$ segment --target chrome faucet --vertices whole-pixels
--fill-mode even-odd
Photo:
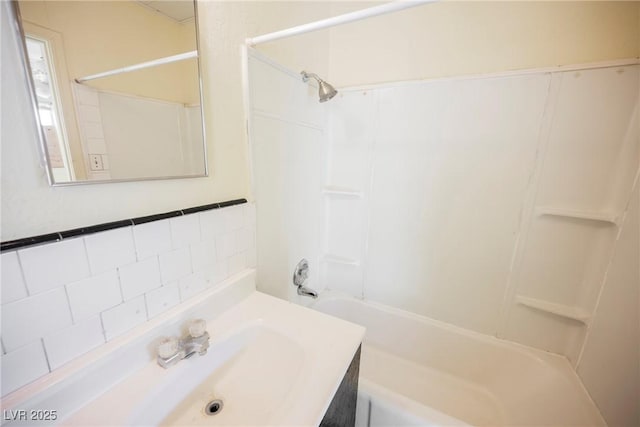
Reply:
[[[309,296],[315,299],[318,297],[318,293],[314,290],[311,289],[304,286],[299,286],[297,290],[298,295],[305,296]]]
[[[206,330],[206,321],[202,319],[198,319],[191,322],[189,326],[189,335],[181,339],[170,337],[163,338],[158,347],[157,361],[159,365],[166,369],[182,360],[190,357],[197,353],[202,356],[206,354],[208,349],[210,336]]]
[[[293,276],[293,284],[297,287],[297,291],[298,295],[305,296],[309,296],[315,299],[319,296],[316,291],[312,289],[305,287],[304,283],[308,277],[309,273],[309,265],[307,259],[302,259],[297,265],[294,271]]]

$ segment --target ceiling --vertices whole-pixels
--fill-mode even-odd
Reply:
[[[194,18],[194,2],[190,0],[136,0],[136,2],[142,6],[155,11],[177,22],[182,23],[190,21]]]

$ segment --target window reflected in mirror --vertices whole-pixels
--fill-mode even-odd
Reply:
[[[58,94],[59,90],[53,77],[52,66],[52,60],[46,40],[40,40],[30,36],[26,36],[26,47],[33,80],[39,118],[45,140],[48,156],[49,166],[56,182],[66,182],[74,179],[73,169],[70,165],[71,158],[68,141],[64,133],[61,116],[60,98]]]
[[[22,1],[18,3],[40,126],[51,180],[55,184],[95,181],[129,180],[206,176],[206,166],[197,47],[197,36],[195,3],[190,1],[46,1]]]

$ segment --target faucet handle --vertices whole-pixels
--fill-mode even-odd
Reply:
[[[164,337],[158,346],[158,355],[162,358],[167,359],[173,356],[178,353],[180,348],[178,339],[174,337]]]
[[[194,338],[197,338],[205,334],[207,325],[205,320],[203,319],[196,319],[192,321],[191,322],[188,328],[190,336]]]

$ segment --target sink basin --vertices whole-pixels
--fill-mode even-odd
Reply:
[[[319,425],[364,335],[364,328],[255,291],[243,300],[207,322],[207,330],[211,338],[209,350],[204,356],[195,355],[167,369],[160,367],[150,353],[147,360],[134,369],[128,367],[131,359],[121,357],[107,366],[110,372],[122,371],[121,379],[60,419],[63,425],[84,426],[142,425],[147,426],[173,425],[250,426],[284,425],[311,426]],[[222,402],[221,409],[212,415],[206,413],[208,403],[217,399]],[[155,353],[155,345],[149,345],[148,350]]]
[[[278,411],[290,398],[296,384],[303,380],[302,372],[305,356],[303,348],[294,340],[265,325],[263,320],[244,327],[227,338],[212,343],[206,355],[183,361],[168,370],[163,381],[150,390],[126,424],[135,425],[237,425],[278,424]],[[205,411],[207,404],[217,398],[223,402],[222,408],[213,415],[208,415]],[[151,366],[149,370],[156,371],[157,375],[163,374],[162,368]],[[129,381],[137,381],[133,376]]]

